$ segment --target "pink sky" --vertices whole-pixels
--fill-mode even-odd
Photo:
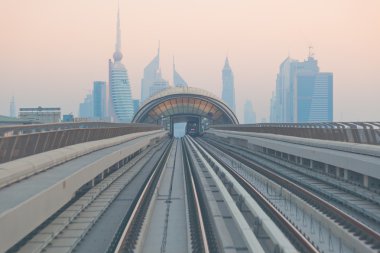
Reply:
[[[303,60],[307,56],[308,46],[312,45],[321,70],[334,73],[334,117],[336,121],[372,120],[380,121],[380,1],[286,0],[159,0],[120,0],[121,16],[123,61],[128,69],[134,98],[140,98],[140,84],[144,67],[155,55],[159,39],[161,43],[161,64],[164,77],[172,83],[172,56],[175,55],[177,69],[191,86],[201,87],[221,96],[221,71],[227,53],[234,73],[238,116],[241,120],[243,104],[246,99],[252,100],[259,122],[263,117],[268,118],[270,96],[275,87],[275,81],[279,65],[289,54],[292,58]],[[117,1],[103,0],[1,0],[0,8],[0,114],[8,115],[10,97],[15,95],[17,107],[38,106],[61,106],[63,113],[77,113],[79,104],[90,89],[94,80],[108,80],[107,63],[114,50]]]

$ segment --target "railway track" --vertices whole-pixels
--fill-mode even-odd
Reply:
[[[193,140],[189,140],[199,149],[200,152],[205,158],[216,170],[221,171],[221,175],[226,175],[223,173],[230,173],[237,182],[260,206],[265,212],[288,237],[290,242],[295,246],[298,251],[303,252],[319,252],[317,248],[309,242],[307,238],[301,233],[297,229],[293,224],[289,222],[287,218],[273,205],[256,189],[243,177],[234,171],[229,164],[224,163],[220,158],[220,156],[216,156],[205,149],[198,143]],[[287,252],[286,248],[281,250],[277,248],[278,252]],[[268,252],[276,252],[276,249],[265,250]],[[289,249],[290,252],[295,251],[295,249]]]
[[[112,203],[120,197],[120,193],[140,175],[142,170],[141,167],[147,164],[153,159],[156,152],[168,145],[167,141],[159,144],[139,154],[125,165],[106,177],[96,185],[89,189],[86,186],[81,193],[53,217],[48,220],[45,225],[33,233],[25,244],[16,248],[11,249],[10,252],[56,252],[58,249],[61,252],[71,252],[81,243],[85,237],[98,221],[110,207]]]
[[[213,247],[213,243],[210,239],[212,235],[205,224],[203,215],[201,199],[190,167],[186,149],[181,141],[176,139],[157,165],[140,195],[136,199],[136,204],[126,224],[115,248],[110,248],[108,252],[206,252],[216,252]]]
[[[190,230],[192,245],[193,252],[202,252],[207,253],[212,252],[217,250],[215,243],[215,239],[213,233],[210,228],[207,216],[209,216],[204,211],[204,202],[200,201],[201,196],[198,195],[200,185],[197,186],[194,177],[192,169],[192,164],[189,157],[188,152],[186,145],[184,141],[182,141],[183,158],[184,164],[186,182],[189,182],[186,184],[187,198],[187,203],[189,210],[195,210],[189,214],[190,226]]]
[[[351,245],[350,249],[345,249],[342,245],[342,239],[338,243],[339,252],[345,252],[345,250],[349,250],[352,252],[378,252],[380,239],[379,233],[333,205],[326,200],[302,186],[305,182],[301,183],[291,180],[285,176],[277,174],[273,167],[266,166],[262,163],[260,163],[244,154],[241,150],[235,150],[231,147],[225,147],[227,146],[208,139],[208,145],[205,141],[200,141],[204,147],[208,147],[208,150],[217,148],[219,150],[214,152],[213,156],[222,162],[220,158],[222,156],[227,157],[235,163],[235,165],[246,167],[257,172],[281,186],[281,192],[283,189],[288,189],[291,193],[288,198],[291,199],[291,195],[298,196],[319,212],[313,214],[315,215],[319,213],[328,218],[339,227],[339,231],[335,231],[337,235],[343,231],[352,237],[352,241],[356,241],[355,246],[354,247],[352,242],[346,242]],[[329,244],[328,250],[333,251],[334,247]],[[311,241],[317,246],[318,246],[318,241]],[[333,233],[334,231],[329,230],[328,233]],[[224,159],[224,164],[225,164],[228,159]],[[262,188],[266,189],[264,184]],[[266,187],[268,192],[268,184]],[[308,238],[312,237],[307,235]],[[213,147],[209,145],[211,143]]]
[[[202,155],[200,149],[188,139],[180,141],[175,139],[173,145],[160,162],[152,174],[143,190],[136,199],[136,205],[128,219],[115,248],[110,248],[109,252],[216,252],[228,252],[232,251],[247,252],[283,252],[289,253],[297,251],[273,223],[270,228],[261,229],[261,224],[252,225],[257,220],[243,203],[236,202],[234,198],[236,194],[232,191],[229,182],[220,178],[209,163]],[[181,183],[186,194],[182,194]],[[256,235],[251,227],[256,227]],[[182,225],[185,219],[188,225]],[[183,238],[187,236],[187,244]],[[247,220],[248,215],[252,218]]]
[[[270,167],[278,173],[317,194],[326,200],[343,210],[350,213],[353,217],[357,219],[374,230],[380,233],[380,195],[366,188],[344,181],[331,177],[331,175],[327,176],[319,172],[308,169],[299,165],[277,157],[273,157],[263,153],[237,146],[235,147],[225,147],[228,149],[258,163]],[[209,139],[208,140],[216,145],[224,145],[216,140]]]
[[[305,252],[341,252],[355,253],[379,252],[380,237],[378,233],[308,189],[297,181],[293,181],[280,173],[268,163],[261,163],[242,151],[226,146],[214,141],[187,137],[180,139],[165,140],[138,155],[123,166],[115,171],[81,194],[30,236],[25,244],[13,249],[14,252],[61,252],[208,252],[265,252],[282,253]]]
[[[134,251],[143,222],[145,217],[148,210],[149,203],[153,195],[156,186],[162,171],[164,167],[172,145],[172,141],[171,143],[166,149],[160,160],[156,164],[154,169],[150,175],[145,181],[144,186],[136,197],[133,202],[133,206],[127,216],[125,216],[120,226],[118,231],[111,244],[107,252],[134,252]]]

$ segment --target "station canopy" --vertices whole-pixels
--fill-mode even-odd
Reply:
[[[181,116],[197,116],[208,119],[211,124],[238,124],[238,120],[234,113],[227,105],[214,95],[211,93],[202,89],[191,87],[170,87],[148,98],[140,107],[134,117],[133,122],[138,123],[147,123],[156,124],[160,122],[162,118]]]

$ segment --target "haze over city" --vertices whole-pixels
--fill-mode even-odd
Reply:
[[[159,40],[161,45],[161,66],[163,77],[172,84],[172,56],[176,58],[176,68],[191,86],[203,88],[220,97],[222,85],[221,72],[227,55],[234,73],[237,110],[237,116],[242,119],[244,100],[251,99],[259,121],[269,118],[270,99],[275,87],[279,65],[288,56],[300,60],[306,59],[311,44],[321,71],[334,72],[334,121],[380,121],[378,101],[380,90],[379,62],[380,54],[380,31],[380,1],[242,1],[223,0],[191,1],[155,0],[130,1],[120,0],[123,62],[127,68],[134,98],[140,98],[140,87],[143,70],[156,53]],[[80,1],[3,1],[0,5],[0,29],[1,33],[0,48],[0,114],[8,116],[10,98],[15,95],[17,107],[48,106],[62,107],[62,112],[78,114],[78,105],[91,89],[94,80],[108,81],[108,59],[112,58],[115,45],[115,28],[117,1],[92,0]]]

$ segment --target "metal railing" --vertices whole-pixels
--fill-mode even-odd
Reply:
[[[380,145],[380,122],[328,122],[326,123],[266,123],[254,124],[232,125],[213,125],[209,128],[223,130],[237,131],[244,132],[266,133],[306,138],[326,140],[355,143]]]
[[[10,134],[0,138],[0,163],[11,161],[19,158],[60,148],[71,145],[92,141],[110,138],[133,133],[157,130],[161,129],[161,127],[157,125],[141,124],[125,124],[103,123],[92,122],[90,123],[72,123],[50,124],[8,127],[1,127],[0,131],[12,131],[18,134]]]

